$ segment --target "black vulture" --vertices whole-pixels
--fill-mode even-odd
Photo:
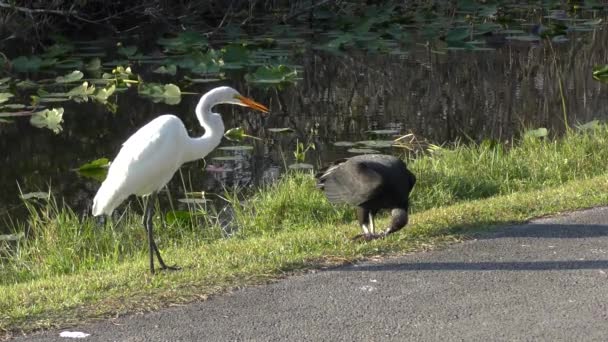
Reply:
[[[401,229],[408,223],[408,217],[409,195],[416,182],[414,174],[409,171],[405,163],[400,159],[393,156],[380,154],[365,154],[341,160],[332,166],[317,174],[318,187],[324,191],[327,198],[331,203],[347,203],[357,207],[357,217],[363,232],[352,239],[362,238],[368,240],[384,237]],[[391,209],[392,220],[390,226],[385,230],[379,233],[375,232],[373,217],[382,209]]]

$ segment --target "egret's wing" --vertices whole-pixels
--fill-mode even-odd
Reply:
[[[383,179],[380,174],[364,161],[354,161],[350,160],[342,164],[333,167],[327,170],[321,177],[322,187],[329,201],[333,203],[346,203],[354,205],[359,205],[375,197],[382,188],[383,184]]]
[[[148,194],[159,189],[169,181],[179,166],[181,159],[181,154],[179,142],[183,140],[183,135],[187,134],[182,122],[177,117],[166,115],[157,118],[141,128],[126,141],[117,155],[110,165],[107,176],[94,198],[93,214],[112,213],[113,209],[131,194],[142,195]]]

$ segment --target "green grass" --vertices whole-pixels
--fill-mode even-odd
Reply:
[[[29,238],[21,241],[18,249],[0,248],[0,330],[8,331],[60,326],[83,320],[157,308],[173,303],[184,303],[244,285],[264,283],[294,271],[349,262],[374,255],[385,255],[423,249],[461,239],[468,232],[499,224],[525,221],[529,218],[608,203],[608,178],[601,160],[608,160],[608,151],[604,148],[608,133],[605,125],[591,130],[569,134],[557,140],[527,139],[509,146],[482,144],[440,149],[409,163],[419,182],[412,195],[413,211],[408,227],[386,239],[365,243],[353,243],[348,239],[359,232],[352,209],[331,206],[315,188],[312,176],[304,173],[293,173],[255,193],[244,204],[236,206],[235,223],[240,229],[229,238],[223,238],[222,229],[211,219],[197,217],[193,226],[189,220],[172,220],[166,228],[157,228],[158,244],[168,264],[176,263],[184,268],[178,272],[164,272],[151,277],[147,267],[146,238],[138,216],[129,211],[118,225],[99,226],[91,217],[80,217],[69,209],[54,202],[28,203],[31,219],[19,229],[27,230]],[[378,223],[384,226],[387,218],[381,218]],[[157,227],[162,223],[156,218]]]

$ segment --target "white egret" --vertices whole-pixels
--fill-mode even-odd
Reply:
[[[157,192],[166,185],[182,164],[205,157],[219,145],[226,130],[220,114],[211,112],[212,107],[218,104],[231,104],[249,107],[267,113],[267,107],[241,95],[233,88],[224,86],[212,89],[201,97],[195,109],[196,117],[205,131],[203,136],[194,138],[190,137],[182,121],[176,116],[169,114],[159,116],[141,128],[126,140],[118,154],[110,165],[107,176],[95,196],[92,211],[94,216],[105,214],[110,215],[116,207],[132,194],[147,197],[144,207],[143,223],[148,235],[150,266],[150,270],[154,274],[154,252],[162,269],[178,269],[166,265],[162,259],[153,237],[152,216],[153,203]]]
[[[354,239],[361,238],[368,240],[384,237],[401,229],[408,223],[409,195],[416,182],[416,178],[407,168],[402,160],[393,156],[377,154],[366,154],[353,157],[346,160],[341,160],[323,172],[317,175],[318,181],[317,186],[325,192],[326,196],[331,203],[345,203],[357,206],[357,217],[363,233],[354,237]],[[374,224],[374,217],[380,209],[391,209],[391,225],[381,233],[376,234]]]

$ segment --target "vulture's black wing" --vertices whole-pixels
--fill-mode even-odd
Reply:
[[[382,189],[384,182],[383,176],[377,171],[372,162],[354,159],[349,159],[347,161],[329,168],[319,178],[319,187],[323,189],[328,199],[332,203],[347,203],[353,205],[359,205],[373,199]]]

